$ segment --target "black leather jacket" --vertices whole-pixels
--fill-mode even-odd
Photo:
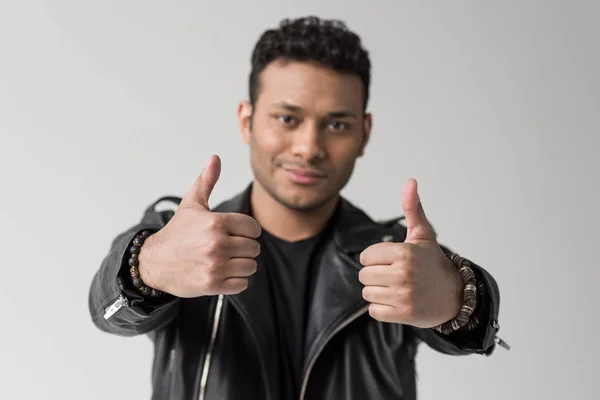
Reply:
[[[157,231],[172,217],[173,211],[156,211],[156,206],[162,199],[178,202],[178,198],[164,197],[147,209],[140,223],[117,237],[92,282],[89,298],[89,306],[93,321],[102,331],[125,336],[148,334],[153,340],[155,353],[152,371],[153,399],[190,400],[275,400],[291,398],[276,377],[278,365],[273,340],[276,334],[271,305],[275,300],[269,294],[266,273],[258,257],[258,271],[251,277],[248,289],[237,295],[181,299],[173,298],[149,304],[125,283],[126,253],[134,236],[145,229]],[[447,354],[460,355],[475,353],[490,355],[495,347],[499,301],[499,292],[495,281],[486,271],[475,265],[476,274],[485,285],[485,299],[480,308],[481,322],[479,330],[465,334],[443,335],[432,330],[379,322],[368,316],[368,303],[362,299],[362,286],[358,279],[360,252],[370,245],[384,240],[403,241],[407,230],[396,219],[378,224],[342,198],[332,232],[314,276],[316,282],[307,323],[304,372],[301,399],[319,400],[416,399],[414,360],[419,342],[423,341],[436,350]],[[219,212],[247,212],[249,190],[213,209]]]

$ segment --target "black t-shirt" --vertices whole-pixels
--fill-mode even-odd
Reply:
[[[294,242],[289,242],[274,236],[263,229],[262,234],[259,240],[261,244],[261,253],[265,262],[274,296],[275,314],[279,335],[278,340],[281,366],[288,371],[282,371],[287,384],[292,385],[293,392],[299,394],[302,377],[305,327],[311,271],[311,265],[321,245],[325,232],[306,239]]]

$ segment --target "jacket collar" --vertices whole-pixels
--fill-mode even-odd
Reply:
[[[332,227],[332,239],[340,250],[347,254],[354,254],[360,252],[369,246],[380,241],[387,236],[386,240],[401,241],[405,238],[396,229],[376,223],[364,212],[355,206],[345,198],[341,197],[339,203],[333,216]],[[250,214],[250,196],[253,184],[249,184],[245,190],[234,197],[225,201],[216,207],[213,211],[222,212],[234,212],[246,214]]]

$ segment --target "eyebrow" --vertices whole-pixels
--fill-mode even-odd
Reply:
[[[338,110],[327,113],[328,118],[357,118],[357,114],[351,110],[345,109],[341,109],[343,110]],[[302,108],[298,106],[284,102],[278,102],[273,104],[273,106],[285,109],[291,112],[302,113]]]

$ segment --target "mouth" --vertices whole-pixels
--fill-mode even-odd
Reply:
[[[295,183],[303,185],[313,185],[326,178],[324,174],[311,170],[299,168],[289,168],[283,167],[284,170],[288,178]]]

